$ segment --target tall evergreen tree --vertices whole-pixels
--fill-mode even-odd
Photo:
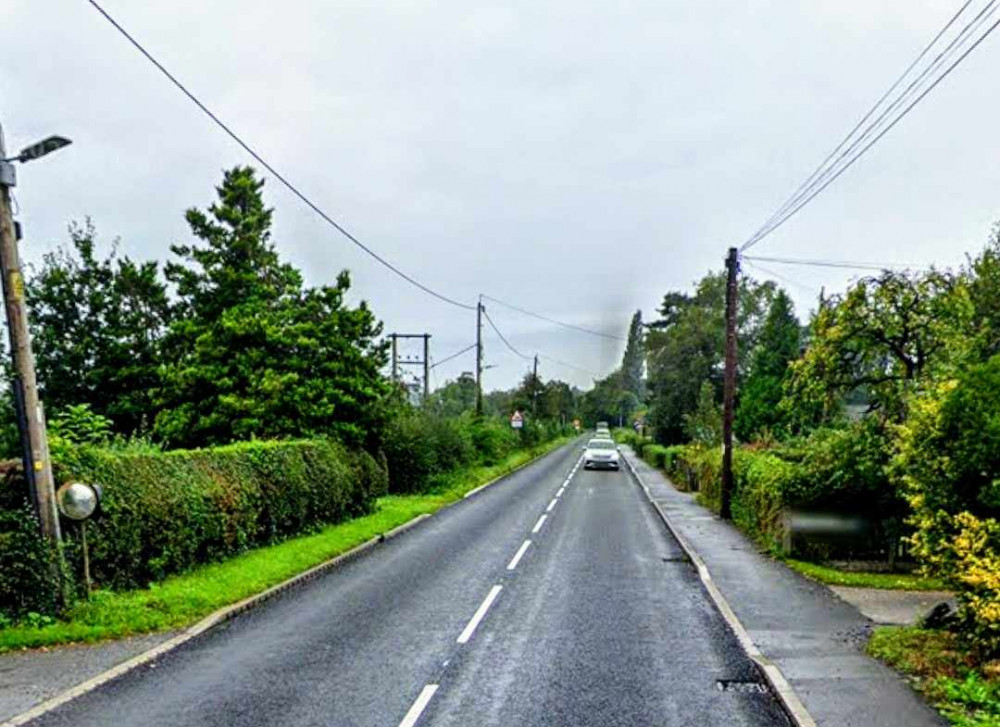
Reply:
[[[272,211],[263,205],[263,182],[250,167],[238,167],[226,173],[215,203],[206,212],[192,209],[185,214],[193,235],[203,243],[171,247],[178,260],[167,265],[166,274],[177,287],[177,311],[164,344],[168,357],[162,371],[162,408],[156,420],[156,434],[173,446],[199,446],[255,437],[268,438],[330,434],[358,443],[377,429],[388,387],[380,372],[386,361],[386,347],[377,340],[382,327],[364,302],[352,309],[343,300],[351,282],[346,271],[341,272],[333,286],[304,289],[300,272],[280,259],[270,239]]]
[[[782,413],[778,407],[783,395],[783,384],[787,376],[789,363],[799,357],[801,338],[801,326],[793,311],[792,301],[784,290],[779,290],[771,303],[755,348],[752,352],[748,375],[742,388],[735,418],[735,430],[739,439],[748,440],[768,430],[773,431],[781,426]]]
[[[644,340],[641,310],[637,310],[633,316],[630,325],[625,350],[623,356],[622,368],[624,388],[633,394],[636,399],[641,402],[644,398],[643,368],[644,364]]]

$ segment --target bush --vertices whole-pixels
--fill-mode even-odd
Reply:
[[[27,488],[22,477],[20,464],[8,462],[3,465],[0,482],[0,619],[22,617],[32,612],[48,615],[55,614],[60,606],[60,596],[57,586],[50,577],[50,556],[40,532],[40,525],[27,498]]]
[[[916,532],[912,539],[915,551],[933,573],[944,578],[957,590],[963,631],[977,649],[988,656],[1000,655],[1000,356],[994,356],[986,363],[972,368],[957,380],[944,383],[912,403],[910,419],[900,428],[900,445],[896,464],[909,496]]]
[[[385,473],[367,453],[350,453],[338,444],[325,440],[279,442],[250,442],[209,449],[133,454],[95,447],[79,447],[58,463],[59,480],[76,479],[100,485],[104,489],[100,513],[88,523],[92,578],[98,586],[118,589],[140,587],[198,564],[212,561],[370,511],[378,494],[385,490]],[[74,571],[78,573],[80,555],[77,525],[64,527],[65,551]]]

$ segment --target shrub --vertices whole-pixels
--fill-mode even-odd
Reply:
[[[33,612],[49,615],[56,613],[60,605],[60,597],[57,586],[49,576],[50,558],[48,550],[40,534],[40,525],[26,495],[27,491],[19,463],[4,463],[0,481],[0,622],[4,616],[14,619]]]
[[[971,368],[958,379],[941,384],[912,403],[910,417],[900,429],[900,450],[895,462],[909,496],[916,532],[912,539],[915,553],[924,560],[930,571],[946,579],[957,591],[963,630],[972,643],[986,655],[1000,655],[1000,356],[995,356],[984,364]]]
[[[58,463],[59,480],[76,479],[100,485],[104,489],[100,514],[88,523],[92,575],[96,584],[116,589],[139,587],[199,564],[212,561],[370,511],[378,494],[385,489],[385,476],[371,455],[349,452],[327,439],[283,442],[248,442],[211,449],[132,454],[94,447],[81,447]],[[65,551],[76,573],[80,556],[77,525],[64,527]]]

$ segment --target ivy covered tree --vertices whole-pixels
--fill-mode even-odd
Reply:
[[[88,405],[94,412],[111,420],[117,432],[130,433],[148,428],[152,424],[163,336],[170,318],[170,304],[157,262],[137,262],[119,254],[115,246],[103,260],[96,253],[96,231],[89,221],[84,226],[70,226],[71,246],[45,255],[41,268],[28,282],[26,289],[30,312],[38,377],[49,415],[56,416],[75,405]]]
[[[738,407],[736,411],[734,425],[737,437],[744,441],[749,441],[758,435],[768,432],[779,434],[783,426],[783,414],[779,407],[783,394],[783,385],[787,377],[789,364],[799,357],[801,341],[801,325],[794,314],[792,301],[784,290],[778,290],[770,306],[754,350],[750,354],[749,370],[744,384],[740,387]]]
[[[387,361],[386,348],[379,340],[381,325],[363,301],[354,309],[343,302],[351,282],[346,271],[339,273],[335,285],[305,289],[300,272],[280,259],[271,241],[272,210],[265,206],[262,195],[264,183],[249,166],[226,171],[216,202],[206,211],[191,209],[185,215],[197,243],[171,247],[177,259],[166,266],[166,276],[177,288],[176,312],[164,342],[165,362],[161,370],[160,407],[154,433],[172,446],[202,446],[249,438],[272,438],[329,434],[353,443],[361,442],[377,430],[389,388],[380,371]]]

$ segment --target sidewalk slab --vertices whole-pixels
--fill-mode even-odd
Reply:
[[[830,585],[829,588],[839,597],[855,607],[864,615],[878,625],[900,625],[911,626],[915,625],[928,615],[932,609],[945,602],[955,608],[954,594],[947,591],[925,591],[889,590],[861,587],[854,587]]]
[[[171,638],[176,633],[168,632],[138,636],[93,644],[80,644],[10,652],[0,655],[0,723],[54,696]]]
[[[694,495],[678,491],[661,472],[648,465],[624,444],[622,449],[667,517],[705,562],[713,580],[760,651],[781,670],[819,727],[939,727],[948,723],[928,706],[895,671],[864,654],[864,650],[873,622],[821,584],[813,582],[763,554],[739,530],[696,503]]]

